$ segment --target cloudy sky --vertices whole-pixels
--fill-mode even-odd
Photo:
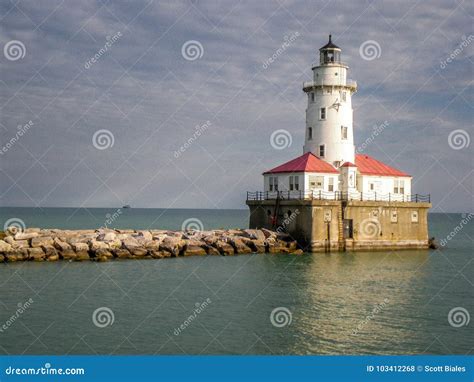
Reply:
[[[212,1],[9,1],[1,2],[0,57],[0,206],[117,206],[191,208],[244,208],[245,191],[262,189],[262,172],[302,153],[306,100],[301,83],[311,80],[311,66],[330,32],[343,51],[343,60],[350,64],[350,77],[358,81],[359,90],[353,98],[356,147],[372,135],[373,128],[386,122],[386,127],[364,151],[414,176],[414,192],[432,195],[434,211],[461,212],[473,211],[473,91],[473,2],[463,1]],[[281,128],[291,133],[291,146],[277,151],[270,143],[270,135]],[[375,51],[360,51],[369,42]]]

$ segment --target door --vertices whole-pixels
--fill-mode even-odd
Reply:
[[[351,219],[344,219],[343,222],[343,233],[344,239],[352,239],[353,237],[353,220]]]

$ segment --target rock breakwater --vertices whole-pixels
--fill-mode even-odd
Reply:
[[[287,234],[261,229],[194,231],[99,229],[95,230],[68,230],[29,228],[22,230],[12,226],[4,232],[0,232],[0,262],[33,261],[56,261],[60,260],[79,261],[106,261],[116,259],[158,259],[170,257],[187,256],[219,255],[226,256],[255,253],[282,253],[301,254],[302,250],[298,248],[297,243]]]

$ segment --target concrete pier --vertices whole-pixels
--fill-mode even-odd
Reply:
[[[397,249],[428,248],[428,228],[427,215],[432,203],[426,202],[399,202],[377,201],[297,199],[270,199],[266,200],[246,200],[250,210],[250,228],[265,228],[289,233],[305,250],[313,252],[378,250]]]

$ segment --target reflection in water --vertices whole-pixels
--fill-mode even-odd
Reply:
[[[304,348],[308,349],[308,354],[315,353],[377,353],[382,348],[389,353],[392,342],[408,341],[413,335],[410,307],[420,304],[417,291],[413,291],[414,279],[420,280],[426,277],[423,266],[429,258],[429,251],[380,252],[313,255],[304,274],[305,289],[309,292],[304,298],[308,309],[298,322],[300,332],[295,341],[293,350]]]

